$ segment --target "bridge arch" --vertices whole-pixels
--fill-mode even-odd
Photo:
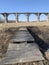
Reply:
[[[8,16],[8,20],[9,24],[11,22],[16,22],[16,19],[15,14],[9,14]]]
[[[40,16],[40,20],[41,22],[44,21],[42,22],[46,21],[46,15],[45,14],[41,14]]]
[[[0,14],[0,23],[4,23],[4,18],[3,14]]]
[[[19,17],[19,22],[26,22],[26,18],[25,14],[20,14]]]
[[[35,22],[37,19],[36,15],[34,14],[30,14],[29,19],[30,22]]]

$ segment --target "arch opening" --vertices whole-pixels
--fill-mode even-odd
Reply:
[[[29,21],[32,22],[36,22],[37,19],[35,14],[31,14],[29,17]]]
[[[41,14],[40,16],[40,20],[41,22],[45,22],[46,20],[46,15],[45,14]]]
[[[0,23],[4,23],[4,17],[1,13],[0,16]]]
[[[20,14],[19,17],[19,22],[26,22],[26,18],[25,14]]]
[[[11,22],[16,22],[16,18],[14,14],[9,14],[8,19],[9,24]]]

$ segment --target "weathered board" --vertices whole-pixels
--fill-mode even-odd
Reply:
[[[7,51],[5,59],[1,62],[6,65],[7,64],[9,64],[22,63],[35,61],[45,60],[44,59],[41,53],[37,44],[35,43],[29,43],[31,44],[27,43],[24,43],[20,44],[9,44],[8,51]],[[11,49],[11,47],[12,47],[12,48]]]
[[[34,39],[30,33],[26,30],[20,31],[19,29],[15,34],[13,38],[12,37],[11,42],[19,42],[30,41],[34,41]]]

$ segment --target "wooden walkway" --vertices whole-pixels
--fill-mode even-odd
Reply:
[[[27,29],[19,29],[15,34],[13,38],[11,40],[9,44],[7,52],[4,59],[1,64],[5,65],[9,65],[12,64],[13,65],[18,63],[22,63],[31,62],[44,60],[43,56],[39,49],[39,47],[35,42],[29,43],[26,42],[29,41],[34,41],[34,39],[28,31]],[[16,42],[21,42],[19,44]],[[12,42],[11,43],[11,41],[12,41]],[[22,43],[22,41],[23,41],[23,42]],[[15,43],[14,44],[14,42],[15,42]]]
[[[24,30],[26,29],[22,30],[24,29],[20,30],[22,29],[19,30],[17,31],[14,36],[11,40],[11,42],[25,42],[30,41],[34,41],[34,39],[28,31],[29,30]]]

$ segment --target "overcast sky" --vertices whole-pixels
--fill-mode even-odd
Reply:
[[[0,12],[49,12],[49,0],[0,0]]]

